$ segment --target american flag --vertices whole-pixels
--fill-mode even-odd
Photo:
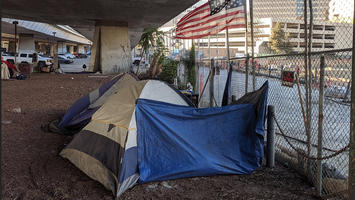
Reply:
[[[227,4],[231,1],[229,0],[209,0],[210,10],[210,14],[213,15],[221,11],[226,5]]]
[[[205,37],[209,35],[216,34],[228,28],[241,28],[245,27],[244,6],[244,0],[230,0],[227,4],[225,9],[217,13],[218,14],[211,15],[211,11],[209,1],[189,13],[179,20],[177,24],[176,33],[176,39],[196,39]]]

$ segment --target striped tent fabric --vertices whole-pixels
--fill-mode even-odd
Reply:
[[[245,28],[245,23],[244,0],[230,0],[227,4],[225,9],[222,10],[216,14],[211,15],[211,11],[209,2],[202,5],[189,13],[180,19],[177,25],[176,32],[176,39],[196,39],[205,37],[209,35],[216,34],[228,28]]]
[[[92,116],[90,121],[59,154],[63,157],[66,158],[91,178],[98,181],[108,189],[112,191],[114,196],[118,197],[129,188],[136,184],[139,178],[137,152],[137,129],[135,113],[136,102],[138,98],[154,100],[184,106],[192,106],[191,102],[180,93],[164,82],[156,80],[150,80],[138,81],[128,74],[125,74],[103,94],[94,101],[90,106],[99,108]]]
[[[98,109],[103,103],[106,98],[111,95],[114,90],[119,85],[120,81],[124,74],[119,74],[111,79],[110,81],[93,91],[77,100],[67,111],[58,125],[60,129],[67,130],[79,129],[83,128],[86,124],[90,122],[91,117]],[[138,78],[132,74],[128,73],[125,75],[125,79],[131,79],[138,80]]]

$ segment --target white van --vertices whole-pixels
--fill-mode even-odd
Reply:
[[[35,52],[30,52],[22,51],[24,52],[19,52],[16,58],[16,63],[33,63],[33,56]],[[40,55],[37,54],[37,58],[38,66],[43,67],[49,66],[53,64],[53,59],[51,58]],[[4,55],[3,58],[4,60],[14,64],[15,62],[15,57],[11,55]]]

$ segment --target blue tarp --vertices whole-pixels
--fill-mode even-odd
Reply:
[[[140,176],[140,182],[147,182],[197,176],[204,176],[220,174],[246,174],[251,172],[261,166],[263,155],[265,110],[266,108],[267,88],[259,98],[261,98],[261,106],[255,106],[255,104],[246,104],[232,105],[214,108],[198,109],[191,107],[175,105],[161,102],[143,99],[138,99],[136,107],[136,116],[138,136],[138,165]]]

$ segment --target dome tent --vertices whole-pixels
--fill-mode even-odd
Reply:
[[[243,104],[233,105],[216,108],[196,109],[177,91],[164,82],[153,80],[137,81],[132,75],[124,74],[109,89],[93,98],[89,106],[82,106],[81,111],[76,112],[76,117],[91,108],[97,109],[91,116],[89,122],[60,153],[61,156],[68,159],[81,170],[93,179],[99,181],[117,197],[138,182],[144,182],[173,179],[194,176],[202,176],[220,174],[244,174],[249,173],[259,167],[263,158],[263,137],[267,91],[267,82],[259,91],[259,96],[253,98],[261,99],[253,103],[243,102]]]
[[[136,155],[137,151],[135,110],[135,106],[137,98],[142,98],[166,102],[179,105],[190,106],[191,102],[186,99],[178,92],[164,82],[156,80],[146,80],[138,81],[130,74],[125,74],[116,78],[115,83],[110,83],[112,86],[99,96],[94,97],[95,91],[83,98],[91,100],[83,104],[79,104],[84,101],[80,99],[70,108],[65,116],[75,116],[66,122],[64,117],[60,124],[69,124],[67,127],[77,125],[81,123],[81,116],[83,116],[83,111],[78,112],[73,109],[80,110],[90,113],[94,110],[89,123],[77,134],[72,141],[61,153],[62,157],[67,158],[74,164],[92,178],[102,183],[106,188],[111,190],[119,195],[130,186],[137,181],[138,175],[134,173],[137,165]],[[81,105],[82,108],[77,109],[77,105]],[[79,115],[73,115],[73,113],[79,113]]]
[[[128,73],[124,73],[118,75],[114,77],[108,82],[97,89],[82,97],[75,102],[67,111],[55,128],[60,130],[63,134],[63,132],[75,133],[79,131],[86,125],[90,122],[91,116],[101,107],[108,97],[114,93],[119,91],[119,89],[127,84],[134,83],[139,80],[134,74]],[[193,105],[191,101],[186,97],[174,88],[167,84],[167,85],[183,98],[189,105]],[[49,131],[54,131],[53,129]]]

